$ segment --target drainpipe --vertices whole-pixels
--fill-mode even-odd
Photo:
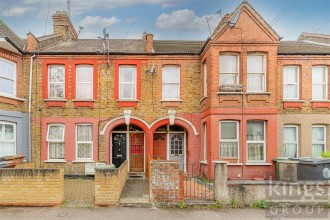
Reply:
[[[28,139],[29,151],[29,160],[32,161],[32,150],[31,133],[31,117],[32,93],[32,81],[33,63],[33,59],[34,59],[36,55],[34,53],[30,58],[30,63],[29,86],[29,98],[28,115],[28,123],[29,127],[28,131],[28,135],[29,141]]]

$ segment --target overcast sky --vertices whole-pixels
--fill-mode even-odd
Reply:
[[[84,29],[80,33],[79,38],[96,38],[102,35],[102,29],[105,27],[110,34],[110,38],[141,38],[143,32],[153,33],[156,39],[171,39],[204,40],[211,35],[206,20],[208,19],[211,31],[215,28],[221,17],[228,13],[232,12],[243,0],[71,0],[71,19],[77,31],[81,25]],[[330,0],[247,0],[269,24],[286,40],[296,40],[301,32],[305,32],[330,34]],[[25,38],[27,33],[31,31],[34,35],[39,36],[52,33],[53,25],[51,15],[58,10],[67,10],[67,0],[0,0],[0,18],[13,30],[21,37]]]

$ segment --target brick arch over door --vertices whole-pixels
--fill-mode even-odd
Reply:
[[[105,125],[100,133],[100,134],[104,136],[105,158],[105,160],[108,164],[110,161],[110,134],[113,130],[117,126],[125,124],[125,120],[124,116],[122,116],[112,119],[107,123]],[[143,120],[136,117],[131,117],[130,119],[130,123],[139,127],[143,130],[146,136],[146,140],[148,140],[149,129],[149,125]]]

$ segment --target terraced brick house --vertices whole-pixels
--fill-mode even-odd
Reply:
[[[278,156],[319,156],[320,152],[329,150],[329,101],[328,75],[330,62],[329,36],[303,33],[297,41],[284,41],[249,3],[243,1],[233,12],[225,15],[209,39],[201,41],[154,40],[152,34],[143,33],[141,39],[79,39],[66,12],[57,12],[54,16],[54,34],[37,38],[29,32],[26,43],[27,47],[20,52],[23,62],[22,77],[28,81],[31,67],[32,97],[25,86],[18,91],[27,101],[30,96],[32,102],[30,126],[32,159],[38,167],[63,167],[66,174],[85,174],[86,167],[101,162],[118,166],[128,159],[130,175],[148,176],[148,164],[151,159],[178,160],[183,171],[213,178],[213,160],[228,160],[228,179],[276,178],[276,174],[273,159]],[[28,111],[28,102],[10,99],[25,107],[23,111]]]

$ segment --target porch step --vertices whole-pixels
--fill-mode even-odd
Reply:
[[[135,179],[144,179],[145,177],[145,173],[136,172],[132,173],[134,172],[129,172],[128,174],[128,178]]]
[[[148,198],[121,198],[119,202],[119,206],[126,207],[151,207],[151,205],[149,201],[149,195]]]

